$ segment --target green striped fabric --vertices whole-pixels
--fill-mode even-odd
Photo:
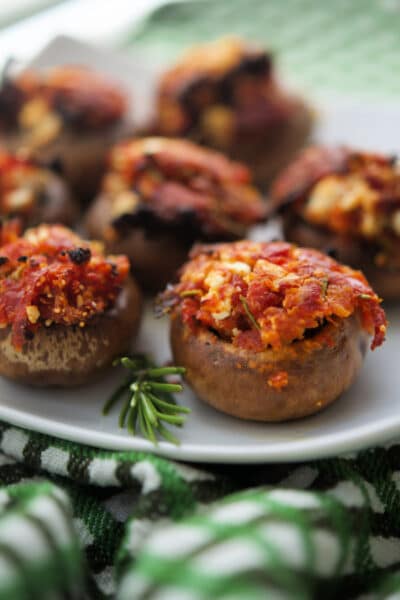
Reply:
[[[9,485],[0,492],[0,597],[9,600],[29,599],[34,597],[49,598],[63,594],[77,598],[84,585],[83,572],[83,560],[72,518],[72,512],[69,499],[61,489],[48,482],[27,483],[22,482],[18,485]],[[10,462],[2,455],[2,467],[10,466]]]
[[[205,600],[211,598],[230,599],[356,597],[369,593],[369,598],[400,598],[400,444],[396,443],[350,456],[298,465],[237,466],[200,469],[140,452],[108,452],[63,441],[27,431],[1,423],[0,428],[0,565],[0,599],[63,597],[116,597],[122,600],[135,599]]]
[[[198,0],[176,3],[162,7],[152,15],[141,29],[127,36],[122,42],[124,46],[139,47],[163,62],[174,59],[177,54],[195,42],[214,39],[222,35],[233,33],[266,45],[276,52],[280,71],[291,81],[311,94],[347,94],[383,100],[398,101],[400,94],[400,81],[397,75],[400,68],[400,0]]]

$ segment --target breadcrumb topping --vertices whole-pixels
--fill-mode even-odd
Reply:
[[[309,223],[325,228],[338,234],[356,236],[365,240],[382,242],[385,247],[396,239],[400,239],[400,167],[395,157],[357,151],[343,147],[333,148],[319,147],[305,149],[298,157],[280,176],[273,187],[272,194],[277,205],[287,206]]]
[[[244,165],[229,160],[221,154],[204,148],[185,140],[150,137],[121,143],[115,146],[110,155],[108,172],[102,187],[109,197],[112,207],[114,236],[121,227],[137,224],[141,218],[144,224],[148,223],[150,216],[167,226],[173,227],[180,224],[183,230],[193,227],[199,229],[202,235],[208,239],[218,236],[230,238],[242,236],[247,227],[262,220],[266,211],[262,198],[251,182],[250,173]]]
[[[24,136],[24,149],[28,151],[47,144],[57,138],[65,126],[85,130],[96,130],[107,127],[121,120],[127,111],[127,100],[117,85],[98,73],[84,67],[72,66],[61,66],[42,71],[26,70],[16,77],[5,77],[0,90],[0,121],[2,128],[16,127]]]
[[[22,236],[0,247],[0,328],[11,326],[13,345],[20,350],[27,339],[31,339],[38,327],[56,325],[85,327],[95,317],[101,315],[113,306],[128,276],[129,270],[129,261],[125,256],[104,256],[100,245],[95,242],[85,242],[67,228],[57,225],[43,225],[29,230]]]
[[[192,253],[191,260],[183,266],[179,282],[166,290],[159,299],[165,310],[179,310],[185,323],[194,330],[204,327],[213,331],[224,340],[230,341],[233,345],[255,351],[261,351],[268,347],[277,349],[308,337],[326,323],[348,318],[355,313],[359,315],[362,326],[373,337],[371,346],[372,350],[384,342],[387,322],[378,297],[371,288],[362,273],[340,264],[316,250],[300,248],[285,242],[260,243],[248,241],[197,247]],[[284,380],[280,378],[269,385],[281,385]],[[332,341],[324,338],[323,343],[329,345]]]

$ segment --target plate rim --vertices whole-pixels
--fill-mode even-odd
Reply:
[[[165,458],[186,462],[217,464],[252,464],[312,461],[356,452],[374,446],[383,446],[400,434],[400,416],[397,422],[391,417],[386,418],[373,427],[368,423],[351,430],[351,434],[338,432],[318,438],[310,443],[304,445],[304,437],[300,440],[275,442],[272,448],[265,444],[261,444],[255,448],[243,448],[243,446],[227,446],[223,448],[212,444],[204,445],[183,442],[178,446],[161,440],[156,447],[144,438],[90,430],[77,426],[51,421],[41,416],[34,415],[0,405],[0,419],[14,426],[58,439],[113,452],[147,452]]]

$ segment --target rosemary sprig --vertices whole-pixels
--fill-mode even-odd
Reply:
[[[169,375],[183,375],[186,368],[173,366],[160,367],[154,364],[147,355],[139,354],[129,357],[125,356],[114,361],[114,366],[121,365],[130,372],[123,382],[114,392],[103,406],[103,415],[107,415],[118,401],[123,401],[119,416],[119,427],[126,428],[131,435],[135,435],[137,430],[145,437],[157,445],[157,434],[172,443],[178,445],[179,441],[164,425],[168,424],[180,427],[185,423],[185,415],[190,413],[190,409],[176,404],[173,393],[181,392],[183,388],[181,384],[170,383],[164,379]]]

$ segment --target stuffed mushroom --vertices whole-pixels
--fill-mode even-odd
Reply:
[[[200,398],[219,410],[243,419],[274,421],[294,419],[315,413],[334,401],[352,384],[360,369],[367,347],[368,337],[372,336],[371,349],[375,348],[383,342],[386,330],[386,319],[378,298],[361,273],[344,266],[315,250],[300,248],[284,242],[262,243],[242,241],[236,243],[201,246],[192,252],[191,259],[182,269],[179,281],[164,292],[160,299],[161,310],[171,312],[171,341],[174,360],[185,367],[188,382]]]
[[[13,239],[0,248],[0,374],[23,383],[44,386],[54,385],[71,386],[82,384],[101,374],[114,358],[127,351],[138,327],[141,310],[140,294],[129,274],[129,260],[124,256],[104,256],[98,243],[84,241],[68,229],[61,226],[42,225],[37,228],[27,230],[23,237]]]
[[[400,167],[396,157],[368,152],[363,152],[344,147],[312,147],[303,151],[299,156],[276,180],[271,193],[273,205],[282,212],[285,236],[289,241],[329,251],[340,261],[362,270],[377,293],[386,300],[400,300]]]
[[[103,239],[109,251],[127,254],[132,261],[133,273],[145,289],[160,289],[173,277],[176,270],[186,259],[191,246],[195,240],[228,240],[241,238],[250,226],[264,219],[266,214],[266,206],[262,198],[252,184],[248,169],[241,164],[230,161],[220,154],[203,148],[185,140],[161,138],[144,138],[118,144],[111,152],[108,172],[105,176],[101,193],[89,211],[86,222],[89,234],[96,239]]]
[[[0,143],[12,152],[17,151],[25,156],[32,157],[38,162],[61,169],[77,196],[84,201],[92,198],[97,188],[102,171],[107,150],[127,129],[127,99],[121,90],[112,82],[97,73],[83,67],[61,66],[44,71],[28,70],[14,76],[5,74],[0,90]]]
[[[153,129],[159,135],[189,137],[195,141],[224,152],[234,159],[244,162],[250,166],[259,184],[268,183],[273,175],[282,167],[305,142],[311,130],[312,124],[311,111],[302,99],[288,92],[276,78],[271,54],[239,39],[227,37],[191,49],[161,77],[157,97],[157,112]]]
[[[42,222],[51,223],[56,222],[71,226],[76,220],[79,214],[78,207],[67,186],[63,179],[50,170],[39,166],[27,159],[0,150],[0,215],[3,219],[19,217],[22,227],[33,226]]]

